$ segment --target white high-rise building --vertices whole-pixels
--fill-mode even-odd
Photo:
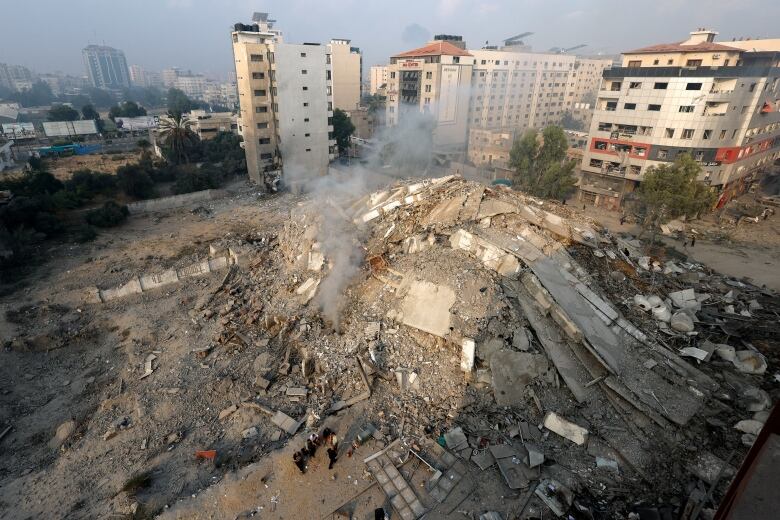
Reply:
[[[370,95],[383,94],[386,92],[388,81],[388,72],[389,68],[386,66],[372,66],[370,69],[370,82],[369,91]]]
[[[362,55],[359,48],[352,46],[349,39],[332,39],[328,47],[331,57],[332,86],[333,106],[341,110],[350,111],[357,109],[360,103],[361,93],[362,61]]]
[[[283,183],[295,189],[300,188],[315,177],[327,174],[329,161],[335,157],[336,149],[331,120],[333,113],[331,69],[331,59],[327,46],[316,44],[292,44],[284,42],[281,31],[277,29],[267,13],[255,13],[251,24],[236,24],[232,33],[233,50],[240,107],[239,125],[243,137],[249,175],[252,180],[268,189],[275,189],[280,172]]]
[[[115,89],[126,88],[130,86],[130,80],[128,68],[125,56],[123,51],[110,47],[98,45],[88,45],[82,52],[84,62],[87,73],[92,86],[99,88],[104,88]]]

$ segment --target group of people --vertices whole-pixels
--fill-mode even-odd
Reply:
[[[305,473],[307,466],[307,461],[315,456],[317,449],[324,444],[327,449],[327,453],[329,460],[329,464],[328,468],[331,470],[338,457],[338,438],[335,433],[329,428],[325,428],[321,435],[315,432],[310,435],[306,441],[306,445],[301,450],[297,451],[293,454],[293,461],[301,473]]]

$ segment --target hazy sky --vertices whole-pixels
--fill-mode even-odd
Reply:
[[[706,26],[720,31],[719,41],[741,36],[780,37],[780,0],[653,0],[644,2],[621,0],[286,0],[39,0],[3,1],[0,22],[0,62],[25,65],[41,73],[56,70],[84,75],[80,49],[90,43],[103,43],[124,50],[129,64],[137,64],[155,70],[173,66],[223,76],[232,68],[229,32],[235,22],[250,22],[253,11],[269,11],[289,42],[326,42],[331,38],[348,38],[364,52],[364,71],[371,65],[385,63],[389,55],[413,48],[435,33],[461,34],[472,49],[522,32],[534,31],[527,41],[536,50],[588,44],[582,51],[590,53],[614,53],[651,44],[683,40],[695,27]]]

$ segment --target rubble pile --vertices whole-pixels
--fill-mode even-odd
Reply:
[[[424,442],[437,446],[436,460],[451,460],[441,469],[455,468],[453,459],[482,471],[496,464],[510,489],[533,489],[535,498],[560,517],[569,510],[620,515],[664,506],[682,511],[689,499],[714,507],[699,490],[719,483],[714,504],[728,482],[727,461],[735,451],[740,459],[754,440],[770,405],[766,377],[776,358],[762,351],[777,334],[777,296],[769,291],[713,274],[700,265],[645,256],[640,242],[611,236],[564,206],[543,202],[502,187],[489,187],[452,176],[401,183],[368,195],[346,199],[311,200],[294,207],[279,234],[246,239],[239,267],[232,267],[216,291],[202,298],[191,315],[194,321],[216,321],[219,326],[211,344],[192,351],[207,364],[210,356],[234,356],[242,361],[234,382],[248,390],[223,419],[245,406],[262,412],[287,435],[360,403],[378,441],[414,446]],[[373,463],[372,474],[392,473],[386,465]],[[252,437],[260,425],[246,425],[245,435]],[[413,500],[403,507],[419,516]]]

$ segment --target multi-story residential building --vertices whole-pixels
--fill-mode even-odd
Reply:
[[[203,101],[211,104],[220,105],[232,109],[238,104],[238,97],[236,83],[211,83],[205,87]]]
[[[370,80],[369,93],[372,95],[385,95],[387,87],[389,70],[388,66],[372,66],[370,69]]]
[[[128,67],[123,51],[106,46],[96,45],[90,45],[83,49],[82,53],[85,66],[88,77],[92,86],[99,88],[114,89],[126,88],[130,86],[130,79]]]
[[[195,74],[189,73],[187,74],[179,74],[175,79],[172,86],[182,91],[191,99],[200,100],[204,100],[207,88],[215,83],[213,81],[200,74]]]
[[[173,68],[163,69],[160,75],[162,83],[165,88],[170,88],[175,87],[175,83],[180,74],[180,70],[176,67],[171,67]]]
[[[472,100],[469,119],[469,128],[516,129],[540,128],[558,123],[566,112],[573,113],[587,103],[589,98],[595,99],[602,71],[611,66],[613,60],[584,58],[566,54],[548,54],[527,52],[525,47],[506,46],[500,49],[489,48],[468,51],[475,57],[472,86]]]
[[[230,112],[207,112],[204,110],[192,110],[188,116],[193,123],[193,131],[203,140],[213,139],[218,132],[229,132],[238,133],[237,116]]]
[[[509,128],[505,129],[487,129],[473,128],[469,130],[468,157],[468,161],[475,166],[506,170],[509,169],[510,155],[511,150],[518,133],[516,129]]]
[[[129,75],[131,83],[135,86],[145,87],[148,86],[146,76],[146,70],[142,66],[135,64],[129,66]]]
[[[472,70],[475,56],[448,41],[435,40],[423,47],[392,56],[388,70],[388,86],[386,108],[386,125],[391,126],[403,124],[403,120],[413,114],[430,114],[436,125],[433,134],[434,153],[452,157],[465,156]]]
[[[31,86],[36,76],[26,67],[18,65],[9,65],[4,63],[0,63],[0,86],[1,86],[13,91],[23,90],[25,86],[29,85]]]
[[[351,111],[357,109],[360,103],[361,95],[362,61],[362,55],[359,48],[351,46],[351,41],[347,39],[332,39],[328,47],[331,55],[332,88],[333,106],[344,111]]]
[[[718,43],[714,41],[716,33],[708,30],[696,30],[683,42],[651,46],[623,53],[622,66],[604,71],[590,130],[589,142],[582,161],[578,198],[585,203],[618,208],[629,194],[636,189],[649,168],[672,162],[680,153],[688,153],[702,165],[702,180],[721,192],[720,205],[741,191],[763,169],[780,155],[780,39]]]
[[[285,184],[296,190],[313,177],[327,174],[330,159],[335,157],[336,144],[333,138],[330,54],[325,46],[317,44],[291,44],[283,41],[282,32],[275,28],[267,13],[254,13],[252,25],[236,24],[232,36],[240,109],[239,128],[243,136],[249,174],[251,180],[273,190],[280,171]]]

